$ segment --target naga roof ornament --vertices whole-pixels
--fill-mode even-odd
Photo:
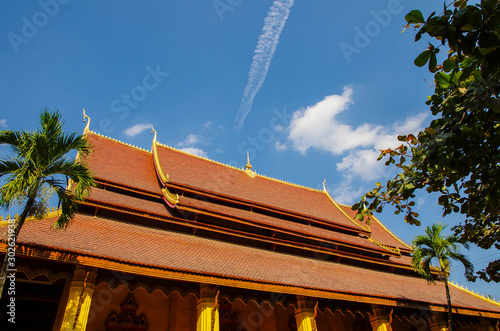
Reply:
[[[169,181],[169,176],[163,170],[160,163],[157,151],[157,133],[151,124],[151,134],[154,134],[152,145],[152,151],[154,162],[155,170],[159,179],[161,183],[162,187],[161,189],[165,200],[169,206],[173,207],[179,203],[179,195],[171,193],[166,186]]]
[[[84,129],[84,134],[86,134],[91,130],[89,129],[90,123],[90,117],[86,115],[85,109],[83,108],[82,107],[83,111],[83,122],[85,123],[87,121],[86,127]]]
[[[346,217],[353,223],[360,228],[366,231],[371,232],[371,231],[370,227],[366,226],[363,225],[351,218],[337,203],[331,196],[328,191],[326,187],[326,179],[324,179],[323,184],[323,192],[327,195],[330,200],[342,213],[345,217]]]

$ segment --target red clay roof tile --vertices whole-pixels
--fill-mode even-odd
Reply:
[[[340,244],[344,244],[353,247],[359,247],[384,254],[389,252],[365,238],[354,235],[345,234],[334,230],[329,230],[303,224],[283,219],[245,210],[239,209],[202,200],[195,199],[184,196],[180,198],[179,206],[182,210],[184,206],[235,218],[248,221],[254,224],[263,226],[282,231],[289,231],[298,235],[303,235],[314,238],[330,240]]]
[[[243,171],[198,157],[160,145],[157,150],[162,169],[170,176],[170,183],[185,187],[192,188],[222,196],[229,197],[254,204],[282,210],[312,218],[322,220],[358,231],[361,230],[339,210],[333,204],[324,192],[306,188],[259,176],[252,178]]]
[[[410,248],[409,246],[401,241],[384,226],[377,218],[372,219],[370,226],[371,232],[371,238],[380,242],[384,244],[399,248],[403,250],[409,250]],[[341,205],[340,206],[344,211],[347,214],[353,219],[356,215],[356,211],[353,211],[349,206]]]
[[[244,280],[274,284],[284,284],[292,286],[368,296],[390,298],[442,305],[446,305],[446,298],[443,284],[429,285],[424,279],[378,271],[319,260],[312,259],[232,244],[114,220],[77,214],[68,228],[64,231],[51,230],[51,224],[55,221],[55,217],[39,221],[26,222],[17,241],[23,244],[40,246],[137,264]],[[450,290],[452,301],[455,307],[469,308],[489,311],[500,312],[500,306],[451,286]],[[5,226],[0,231],[5,238]]]
[[[99,179],[129,187],[153,193],[161,194],[161,190],[156,177],[152,155],[152,153],[97,135],[95,133],[89,132],[87,136],[89,141],[93,147],[93,151],[87,161],[96,179]]]

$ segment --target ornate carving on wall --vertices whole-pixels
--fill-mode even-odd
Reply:
[[[59,279],[63,278],[67,279],[71,279],[72,275],[70,273],[64,272],[53,273],[53,272],[47,269],[41,269],[33,270],[30,268],[26,266],[21,265],[17,267],[17,271],[20,272],[24,273],[29,280],[33,280],[35,278],[40,276],[44,276],[51,282],[53,282]]]
[[[122,281],[115,279],[107,278],[103,278],[99,277],[97,283],[99,285],[105,282],[113,291],[120,286],[126,286],[130,292],[134,292],[140,288],[144,289],[149,295],[156,291],[160,291],[167,297],[174,293],[179,294],[184,300],[187,296],[191,295],[195,296],[198,300],[199,295],[199,291],[192,289],[182,289],[175,287],[171,287],[167,288],[161,285],[151,285],[141,282],[132,283],[127,281]]]
[[[242,328],[242,321],[240,316],[238,312],[232,312],[232,304],[227,298],[223,298],[219,305],[219,317],[220,331],[246,331],[246,329]]]
[[[145,331],[148,329],[148,325],[147,320],[144,314],[137,315],[137,311],[139,307],[136,302],[131,292],[120,305],[121,310],[120,314],[115,311],[111,312],[106,320],[105,325],[107,331]]]

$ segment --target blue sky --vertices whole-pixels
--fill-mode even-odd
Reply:
[[[94,1],[48,0],[24,2],[10,0],[4,2],[0,17],[0,129],[34,129],[40,108],[46,107],[62,111],[68,131],[83,132],[82,107],[90,117],[92,130],[148,150],[151,145],[150,124],[154,125],[160,142],[228,164],[244,167],[248,151],[255,172],[321,190],[325,177],[328,188],[337,201],[349,204],[354,202],[376,182],[388,179],[392,173],[377,158],[379,149],[394,147],[397,134],[416,133],[430,121],[431,115],[425,104],[426,96],[432,94],[432,77],[428,72],[413,65],[413,59],[427,47],[425,41],[414,42],[414,31],[403,31],[405,14],[416,7],[427,14],[442,7],[438,2],[402,0],[374,1],[319,0],[315,1],[225,0],[193,1]],[[378,217],[403,240],[410,243],[414,235],[423,233],[423,228],[408,225],[389,209]],[[422,194],[417,202],[424,226],[443,219],[435,197]],[[463,271],[458,266],[451,279],[477,291],[500,299],[498,286],[481,282],[467,283],[462,276]],[[487,261],[500,256],[498,251],[472,250],[469,255],[478,268],[484,267]],[[457,224],[461,218],[455,215],[443,220],[451,225]],[[0,147],[1,156],[9,151]]]

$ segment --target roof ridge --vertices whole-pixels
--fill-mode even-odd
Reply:
[[[372,214],[371,217],[373,217],[374,220],[379,223],[380,226],[393,237],[398,241],[406,246],[407,246],[408,249],[413,250],[411,246],[407,243],[401,239],[392,232],[376,217]]]
[[[129,147],[142,151],[149,153],[153,153],[151,151],[147,150],[144,148],[133,145],[129,143],[118,140],[119,139],[109,137],[97,132],[90,130],[88,132],[96,135],[109,140],[116,142]]]
[[[161,143],[157,142],[158,145],[168,148],[175,151],[207,161],[220,165],[236,170],[240,171],[244,173],[246,171],[242,168],[240,168],[231,165],[202,156],[189,153],[178,148]],[[265,175],[259,174],[257,173],[256,177],[260,177],[266,179],[301,188],[317,192],[322,192],[321,190],[298,184],[275,178]]]
[[[458,289],[473,295],[488,302],[492,303],[496,305],[500,306],[500,303],[493,299],[490,299],[483,294],[479,294],[479,292],[475,293],[473,290],[469,290],[466,286],[464,289],[463,285],[458,285],[458,283],[454,283],[453,281],[449,281],[448,283],[454,286]]]
[[[164,144],[160,142],[156,142],[158,143],[156,144],[170,149],[187,155],[201,159],[207,161],[214,163],[230,168],[241,171],[241,169],[237,168],[237,167],[226,164],[219,161],[213,160],[207,157],[205,157],[187,152],[175,147]]]
[[[270,180],[276,181],[281,183],[297,187],[321,193],[322,192],[321,190],[310,187],[303,185],[294,183],[284,180],[279,179],[265,175],[256,174],[258,175],[257,176]]]
[[[411,249],[411,246],[393,233],[377,218],[372,214],[372,216],[381,226],[386,231],[397,240],[406,246],[410,249]],[[337,204],[340,205],[344,207],[350,208],[353,206],[351,205],[340,203]]]
[[[26,217],[25,222],[28,222],[40,220],[53,217],[55,216],[59,216],[61,214],[61,210],[60,207],[52,207],[51,209],[49,206],[41,219],[38,219],[34,216],[30,216]],[[16,213],[14,218],[12,218],[9,213],[4,220],[3,215],[0,215],[0,227],[4,226],[8,224],[10,220],[13,220],[18,217],[18,214]]]
[[[355,225],[362,229],[371,233],[371,228],[367,226],[369,228],[368,229],[359,222],[360,223],[357,222],[346,213],[333,198],[330,194],[326,187],[326,178],[325,181],[323,183],[323,188],[322,193],[326,194],[326,195],[336,208]]]

